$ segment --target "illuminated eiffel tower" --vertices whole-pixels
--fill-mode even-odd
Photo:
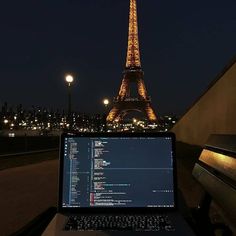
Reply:
[[[150,122],[157,122],[157,118],[153,109],[151,105],[151,100],[147,93],[143,78],[144,74],[141,68],[141,64],[139,46],[138,32],[137,11],[137,7],[136,0],[130,0],[129,26],[128,45],[127,54],[126,65],[125,69],[123,73],[123,77],[118,96],[114,99],[113,103],[113,107],[109,113],[107,117],[107,123],[117,122],[121,122],[125,116],[131,112],[136,111],[143,113]],[[137,85],[134,89],[132,85]],[[132,92],[136,92],[134,96]]]

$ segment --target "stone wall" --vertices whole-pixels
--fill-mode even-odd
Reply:
[[[221,134],[236,134],[236,59],[235,61],[223,71],[207,90],[200,98],[185,114],[175,125],[172,130],[176,135],[178,141],[181,141],[186,143],[199,145],[203,146],[205,143],[209,135],[214,133]]]

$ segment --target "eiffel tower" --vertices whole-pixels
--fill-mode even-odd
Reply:
[[[123,73],[123,77],[118,96],[114,99],[113,103],[113,107],[109,113],[107,117],[107,123],[117,122],[121,122],[125,116],[131,112],[136,111],[143,113],[149,121],[153,123],[158,121],[155,113],[151,105],[151,100],[147,93],[143,78],[145,73],[142,71],[141,64],[139,46],[138,32],[137,11],[137,7],[136,0],[130,0],[129,26],[128,45],[127,54],[126,65],[125,69]],[[136,85],[135,90],[132,85]],[[132,92],[137,92],[134,96]]]

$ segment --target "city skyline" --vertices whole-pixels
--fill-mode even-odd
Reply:
[[[0,132],[1,136],[15,137],[23,134],[34,135],[48,135],[49,133],[58,135],[61,132],[67,130],[71,130],[83,132],[106,132],[115,131],[113,132],[122,131],[136,131],[140,132],[144,131],[157,130],[167,132],[177,122],[178,118],[177,116],[171,115],[160,116],[158,120],[158,124],[150,123],[147,119],[131,118],[125,120],[125,122],[109,124],[106,121],[107,114],[91,114],[61,111],[58,109],[48,109],[44,107],[33,106],[29,109],[27,109],[20,104],[15,107],[11,106],[5,102],[0,109]]]
[[[72,103],[75,111],[80,112],[100,113],[104,111],[102,100],[105,96],[111,100],[116,95],[122,76],[122,71],[125,66],[125,57],[127,46],[129,0],[111,1],[75,1],[71,0],[58,3],[54,1],[42,1],[38,4],[14,2],[15,6],[7,2],[3,3],[5,11],[1,15],[2,36],[0,45],[2,53],[0,57],[0,75],[1,81],[0,94],[0,103],[6,101],[14,105],[21,103],[25,106],[37,105],[56,108],[67,109],[67,92],[64,77],[66,73],[72,73],[75,78]],[[184,1],[170,5],[163,1],[146,1],[138,0],[139,28],[139,35],[141,47],[141,60],[145,76],[144,80],[158,115],[167,113],[182,114],[203,92],[235,54],[236,50],[235,40],[236,36],[234,11],[236,4],[233,0],[223,1],[201,1],[195,4]]]

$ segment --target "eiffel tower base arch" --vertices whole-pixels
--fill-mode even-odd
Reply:
[[[110,123],[115,122],[119,122],[123,121],[125,116],[130,113],[134,111],[137,111],[143,114],[151,123],[155,123],[157,122],[157,118],[155,114],[153,108],[152,110],[151,103],[148,101],[118,101],[114,102],[112,110],[109,113],[107,117],[107,122]]]

